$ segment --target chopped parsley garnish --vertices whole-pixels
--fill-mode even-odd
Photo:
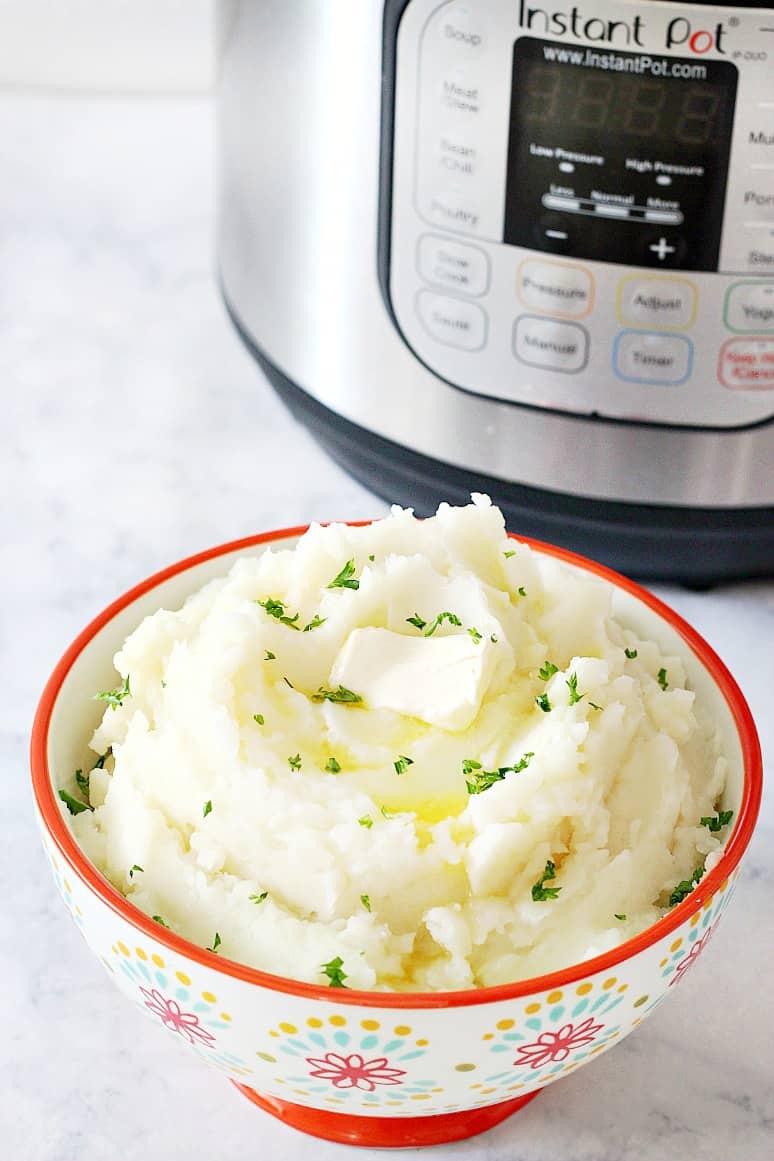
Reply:
[[[417,612],[413,616],[406,619],[408,623],[414,626],[421,631],[426,627],[427,623]]]
[[[341,766],[335,757],[331,756],[326,763],[324,769],[328,772],[335,774],[339,773],[341,770]]]
[[[94,769],[100,769],[104,768],[105,763],[107,759],[112,753],[112,747],[110,747],[101,755],[100,755],[94,765]]]
[[[131,696],[130,681],[128,673],[122,685],[113,690],[103,691],[99,692],[94,696],[94,700],[103,700],[113,709],[123,705],[124,698]]]
[[[366,911],[371,912],[371,905],[370,898],[368,894],[362,894],[360,897],[361,902]]]
[[[531,888],[531,893],[533,901],[543,901],[557,898],[561,888],[555,887],[544,887],[545,882],[552,880],[556,878],[555,865],[551,860],[547,860],[544,871],[540,878]]]
[[[535,698],[536,703],[543,712],[551,712],[553,707],[547,694],[543,693]]]
[[[625,648],[624,650],[625,656],[629,659],[633,659],[637,658],[638,654],[638,649],[633,649]]]
[[[454,626],[461,627],[462,623],[459,617],[455,614],[448,611],[444,611],[438,615],[430,625],[424,631],[423,636],[427,637],[431,637],[435,632],[445,621]]]
[[[626,914],[619,913],[615,913],[614,916],[615,919],[621,921],[625,921],[627,918]]]
[[[369,554],[368,558],[370,562],[374,562],[375,560],[375,554]]]
[[[479,644],[482,639],[482,635],[475,627],[471,627],[466,630],[470,636],[475,644]]]
[[[214,939],[212,946],[211,946],[206,949],[216,954],[222,942],[220,934],[216,931]]]
[[[144,868],[138,864],[134,864],[130,869],[128,873],[130,879],[134,877],[135,872],[142,873],[144,872]]]
[[[509,559],[516,555],[516,550],[508,550],[503,553],[505,559]]]
[[[387,820],[392,819],[397,817],[397,813],[392,811],[384,805],[380,805],[380,811],[383,817]]]
[[[319,614],[315,614],[312,620],[304,626],[303,632],[309,632],[322,625],[328,618],[322,618]]]
[[[337,956],[329,962],[321,965],[321,971],[327,976],[330,987],[346,987],[344,980],[349,977],[343,970],[343,959],[339,956]]]
[[[413,759],[404,755],[399,755],[398,759],[394,762],[394,768],[397,775],[401,775],[405,773],[409,766],[413,764]]]
[[[276,659],[276,654],[268,650],[266,650],[264,654],[264,661],[270,661]]]
[[[345,588],[353,590],[358,590],[360,581],[355,578],[355,565],[354,558],[348,560],[334,579],[328,584],[327,588],[331,589],[336,588]]]
[[[264,715],[256,712],[253,716],[253,720],[260,726],[264,725],[265,721]]]
[[[315,702],[322,702],[326,700],[336,703],[347,704],[356,704],[362,702],[362,697],[356,693],[340,685],[334,690],[330,690],[323,687],[319,687],[317,693],[312,695],[311,700]]]
[[[496,635],[491,633],[490,638],[490,639],[493,644],[497,644],[498,643],[498,639]]]
[[[74,775],[77,786],[88,800],[89,793],[90,775],[84,775],[82,769],[77,768]]]
[[[498,781],[504,780],[509,772],[518,773],[526,769],[535,753],[527,751],[515,765],[502,767],[496,770],[488,771],[483,770],[480,762],[469,759],[463,760],[462,765],[463,773],[466,777],[466,786],[469,795],[480,794],[487,790]]]
[[[298,621],[300,614],[297,612],[291,616],[287,613],[287,605],[279,599],[269,597],[264,600],[257,600],[256,603],[264,609],[269,616],[277,620],[288,627],[295,630],[299,630]]]
[[[585,695],[578,692],[577,687],[578,678],[576,673],[572,672],[570,676],[566,681],[569,692],[569,705],[571,706],[578,703]]]
[[[694,887],[702,878],[705,872],[704,866],[699,866],[694,869],[690,879],[684,880],[677,884],[671,893],[669,899],[669,906],[672,907],[677,905],[691,893]]]
[[[716,833],[729,824],[734,814],[733,810],[718,811],[714,816],[705,816],[700,819],[700,825],[705,826],[711,833]]]
[[[603,707],[594,702],[589,699],[588,705],[595,710],[600,711],[604,708]]]
[[[294,689],[295,689],[294,685],[293,684],[287,676],[283,676],[283,681],[287,684],[289,688]]]
[[[207,815],[211,813],[212,809],[212,800],[207,800],[204,804],[202,812],[203,817],[207,817]]]
[[[294,771],[297,771],[301,769],[302,761],[299,752],[295,756],[291,756],[287,759],[290,769]]]
[[[661,668],[658,672],[657,679],[660,686],[662,690],[666,690],[668,688],[667,671],[665,668]]]
[[[373,818],[369,815],[364,815],[358,819],[358,824],[362,827],[367,829],[371,829],[373,825]]]
[[[523,586],[519,586],[518,591],[517,589],[518,593],[521,597],[526,597],[527,595],[526,588]]]
[[[88,803],[86,803],[76,798],[64,789],[59,789],[58,793],[59,797],[66,805],[69,811],[72,815],[76,815],[85,811],[93,811],[94,808]]]
[[[255,904],[259,904],[265,901],[268,896],[268,890],[258,894],[251,894],[248,899]]]
[[[558,672],[558,667],[547,659],[546,661],[539,671],[537,676],[544,681],[548,681],[554,674]]]
[[[160,925],[165,928],[170,929],[170,925],[167,923],[161,915],[153,915],[151,918]]]

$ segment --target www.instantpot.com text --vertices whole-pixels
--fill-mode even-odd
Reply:
[[[600,52],[590,49],[568,49],[546,44],[543,48],[544,60],[553,62],[603,70],[696,80],[706,79],[707,73],[706,66],[702,64],[646,55],[621,55],[611,51]]]

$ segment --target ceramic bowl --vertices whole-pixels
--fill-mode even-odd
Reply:
[[[282,978],[220,958],[163,928],[134,907],[108,883],[78,848],[56,791],[86,759],[87,741],[102,711],[92,692],[114,684],[112,657],[140,620],[160,607],[176,607],[211,578],[225,573],[238,555],[262,552],[268,544],[290,547],[304,530],[297,527],[227,544],[178,563],[137,586],[100,614],[68,649],[46,686],[35,718],[31,755],[34,795],[45,849],[62,899],[85,940],[118,987],[148,1017],[207,1064],[225,1074],[255,1104],[301,1130],[333,1140],[371,1146],[407,1146],[438,1143],[470,1136],[498,1123],[552,1084],[608,1050],[632,1031],[689,972],[713,936],[732,896],[740,862],[754,828],[761,790],[760,751],[751,714],[734,680],[706,642],[668,607],[635,584],[601,566],[554,547],[530,542],[533,547],[613,586],[615,613],[640,634],[683,656],[689,682],[713,712],[731,765],[723,807],[734,810],[733,828],[720,861],[687,898],[654,925],[615,950],[548,975],[501,986],[449,993],[399,994],[333,989]]]

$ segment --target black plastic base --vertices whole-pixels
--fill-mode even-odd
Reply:
[[[672,580],[702,588],[720,581],[774,575],[774,508],[715,509],[621,503],[577,497],[507,482],[421,455],[355,424],[327,408],[286,377],[256,345],[226,301],[226,305],[239,334],[288,408],[330,455],[361,483],[391,502],[413,507],[419,516],[431,514],[442,500],[454,504],[466,504],[472,491],[487,493],[503,511],[510,531],[561,545],[600,561],[621,572],[642,579]]]

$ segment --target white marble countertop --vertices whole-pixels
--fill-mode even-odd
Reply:
[[[76,633],[108,601],[144,575],[190,552],[255,531],[316,518],[354,518],[382,514],[387,506],[347,478],[290,417],[264,382],[227,323],[213,277],[213,116],[206,100],[44,98],[0,96],[0,386],[4,408],[0,462],[4,694],[0,702],[3,915],[0,924],[0,988],[5,1004],[0,1072],[0,1127],[5,1155],[15,1161],[198,1161],[269,1156],[277,1161],[318,1161],[383,1155],[305,1138],[260,1112],[133,1011],[86,950],[58,899],[38,843],[28,792],[26,743],[36,700],[52,665]],[[509,1161],[662,1161],[768,1159],[774,1148],[774,791],[770,787],[736,898],[712,947],[674,997],[618,1049],[555,1086],[509,1122],[467,1143],[437,1148],[432,1157]],[[749,699],[769,755],[774,754],[774,585],[752,582],[698,594],[664,586],[659,591],[709,639],[729,665]]]

